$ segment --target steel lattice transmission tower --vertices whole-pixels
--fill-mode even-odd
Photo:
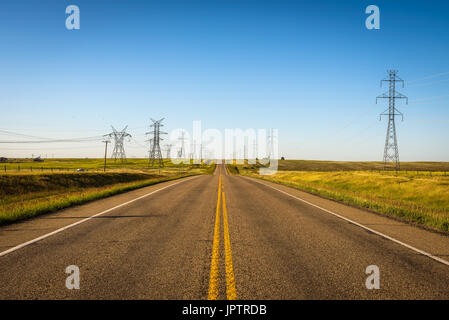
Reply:
[[[153,144],[153,140],[151,137],[150,139],[145,141],[145,142],[149,142],[149,148],[148,153],[149,155],[149,159],[151,159],[151,154],[153,147],[152,149]]]
[[[149,161],[151,164],[151,166],[154,166],[154,162],[156,159],[159,163],[159,167],[164,167],[162,153],[160,145],[160,141],[163,140],[161,137],[162,134],[166,134],[166,132],[164,132],[160,131],[160,127],[164,126],[160,123],[165,119],[163,118],[157,121],[151,118],[151,121],[154,123],[149,126],[153,130],[149,132],[146,134],[152,135],[151,141],[151,147]]]
[[[381,80],[381,88],[383,82],[389,82],[389,91],[381,95],[376,98],[376,105],[379,98],[380,99],[388,99],[389,103],[389,107],[384,112],[380,114],[380,121],[382,118],[382,116],[388,116],[388,126],[387,130],[385,143],[383,160],[385,169],[387,167],[389,162],[393,162],[396,170],[400,169],[399,155],[395,123],[395,116],[401,116],[403,122],[403,115],[396,107],[396,99],[406,99],[406,103],[408,104],[408,98],[402,94],[396,91],[396,82],[402,82],[402,87],[404,87],[404,81],[397,76],[398,70],[387,70],[388,75],[385,79]]]
[[[178,140],[182,141],[181,142],[181,147],[178,151],[178,158],[182,159],[184,157],[185,153],[185,140],[186,140],[185,136],[185,132],[183,131],[182,130],[181,136]]]
[[[270,130],[270,134],[268,137],[267,145],[268,147],[268,159],[270,159],[271,160],[274,155],[274,151],[275,143],[274,138],[275,140],[276,136],[274,133],[274,129],[271,128]]]
[[[124,148],[124,141],[126,137],[130,138],[131,136],[130,134],[126,132],[127,126],[121,131],[116,130],[113,126],[111,126],[113,131],[113,132],[104,136],[104,137],[108,137],[113,139],[114,141],[114,147],[113,152],[111,157],[115,161],[119,158],[122,162],[126,162],[126,156]]]
[[[171,158],[171,149],[173,145],[174,144],[167,144],[166,147],[166,153],[167,151],[166,156],[166,158],[169,159]]]

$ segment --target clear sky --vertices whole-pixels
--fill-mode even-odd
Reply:
[[[0,6],[0,130],[34,136],[59,139],[96,136],[110,132],[110,124],[119,129],[127,125],[135,140],[125,145],[128,156],[146,156],[144,141],[150,118],[165,118],[165,131],[181,127],[191,130],[193,120],[200,120],[205,128],[277,128],[279,132],[280,155],[290,159],[381,160],[387,123],[377,117],[387,106],[384,100],[375,105],[375,97],[388,89],[379,87],[379,81],[386,76],[386,69],[397,69],[407,85],[399,90],[409,97],[409,106],[399,102],[398,108],[405,114],[404,122],[397,123],[400,156],[403,161],[428,160],[449,162],[449,1],[354,0],[335,1],[252,1],[242,0],[72,1],[2,0]],[[104,145],[100,142],[45,144],[0,144],[0,156],[53,155],[57,157],[102,157]],[[65,7],[71,4],[80,6],[81,30],[67,30]],[[367,30],[365,8],[372,3],[380,8],[380,30]],[[0,131],[0,140],[32,139]]]

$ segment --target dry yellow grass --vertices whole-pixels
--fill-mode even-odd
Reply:
[[[445,232],[449,231],[449,177],[442,172],[435,172],[430,175],[418,174],[414,172],[401,172],[397,174],[392,172],[350,171],[332,171],[328,172],[306,171],[279,171],[273,176],[259,176],[255,170],[250,170],[239,167],[239,173],[248,175],[287,185],[351,205],[372,210],[381,213],[389,215]]]

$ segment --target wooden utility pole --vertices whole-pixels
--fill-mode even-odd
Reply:
[[[105,144],[105,148],[104,163],[104,172],[106,171],[106,167],[107,153],[107,146],[109,142],[110,144],[110,141],[108,140],[103,141]]]

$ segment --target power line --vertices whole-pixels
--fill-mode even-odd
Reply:
[[[83,142],[96,141],[102,139],[102,136],[96,136],[77,138],[58,139],[39,137],[37,136],[18,133],[5,130],[0,130],[0,133],[28,138],[38,139],[40,140],[4,140],[0,141],[0,143],[49,143],[72,142]]]
[[[411,100],[411,102],[416,102],[427,101],[441,99],[449,98],[449,95],[446,95],[442,96],[435,96],[423,98]]]
[[[439,73],[431,75],[416,79],[409,81],[407,82],[410,83],[418,82],[420,81],[434,78],[449,74],[449,72],[441,72],[443,73]]]
[[[51,140],[53,139],[47,138],[46,138],[30,135],[23,134],[9,131],[5,130],[0,130],[0,133],[8,134],[9,135],[20,136],[28,138],[31,138],[45,140]]]
[[[131,137],[132,141],[139,147],[144,148],[146,148],[146,146],[142,144],[138,141],[135,139]]]
[[[428,83],[418,84],[412,85],[408,87],[419,87],[431,85],[445,82],[449,81],[449,79],[445,79],[441,80]]]
[[[87,138],[81,139],[66,139],[46,140],[4,140],[0,141],[0,143],[5,144],[38,144],[53,143],[57,143],[78,142],[92,142],[101,140],[103,138],[100,136],[98,137]]]

